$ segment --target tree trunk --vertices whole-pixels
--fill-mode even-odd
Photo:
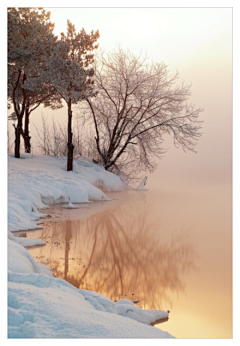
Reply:
[[[15,127],[15,158],[20,158],[20,144],[21,134],[23,133],[22,126],[22,121],[25,109],[26,103],[26,96],[25,91],[22,87],[22,93],[23,97],[21,111],[20,110],[20,104],[16,102],[15,94],[20,78],[21,74],[21,70],[19,70],[18,78],[14,88],[13,90],[12,97],[14,108],[14,110],[17,116],[18,124],[17,122],[17,127]],[[23,84],[26,79],[26,76],[24,72],[23,77]]]
[[[73,137],[72,128],[72,117],[71,102],[71,98],[69,98],[68,103],[68,141],[67,145],[68,149],[67,164],[67,171],[72,171],[73,169],[73,154],[74,146],[72,142],[72,135]]]
[[[28,107],[26,107],[25,111],[25,115],[24,132],[24,139],[25,153],[31,153],[31,146],[30,141],[31,137],[29,135],[29,117],[30,115]]]
[[[16,127],[15,128],[15,158],[20,158],[20,142],[22,126],[22,117],[20,116],[18,116],[18,122]]]

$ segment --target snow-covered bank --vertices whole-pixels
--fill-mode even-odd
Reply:
[[[131,301],[123,300],[116,303],[98,293],[90,291],[80,290],[63,280],[49,276],[48,268],[41,264],[38,264],[23,247],[9,240],[8,307],[8,324],[9,322],[8,334],[10,338],[24,338],[28,337],[35,338],[75,338],[80,337],[89,338],[105,337],[114,338],[123,337],[128,338],[135,337],[141,338],[145,337],[147,338],[172,337],[167,333],[163,332],[158,329],[142,324],[145,323],[149,324],[157,319],[166,317],[168,314],[162,311],[153,310],[145,311],[134,305]],[[143,322],[140,325],[138,321]]]
[[[74,171],[70,172],[66,171],[66,157],[38,156],[32,156],[29,154],[24,154],[20,160],[9,156],[8,167],[8,227],[9,231],[25,230],[29,229],[38,228],[35,220],[43,215],[39,213],[37,209],[44,209],[49,204],[69,202],[68,197],[70,197],[72,203],[85,203],[91,201],[108,200],[108,198],[97,186],[101,187],[105,191],[122,191],[124,187],[119,177],[111,173],[104,170],[101,166],[90,163],[85,160],[78,160],[74,161]]]
[[[172,335],[148,325],[159,319],[168,317],[168,313],[160,310],[144,310],[136,306],[130,301],[123,299],[116,303],[96,292],[81,290],[61,279],[54,278],[51,271],[44,265],[37,263],[23,246],[29,246],[35,244],[41,245],[41,240],[16,237],[10,233],[21,229],[32,229],[37,227],[36,220],[44,215],[39,213],[38,208],[46,208],[47,204],[68,202],[68,195],[73,203],[79,203],[109,199],[105,194],[95,186],[99,186],[106,191],[116,191],[123,190],[124,186],[119,177],[107,172],[102,168],[86,161],[75,161],[74,172],[66,172],[66,158],[24,155],[23,159],[16,159],[9,157],[8,203],[9,213],[8,225],[9,229],[8,252],[8,319],[9,323],[8,334],[9,338],[103,338],[168,338]]]

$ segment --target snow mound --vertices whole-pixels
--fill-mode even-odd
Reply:
[[[31,269],[28,268],[29,273],[9,273],[8,302],[8,337],[13,338],[102,338],[171,338],[172,336],[168,333],[144,324],[139,325],[139,322],[122,316],[117,313],[116,304],[109,299],[100,295],[95,297],[95,304],[93,305],[86,297],[86,291],[80,290],[61,279],[54,278],[43,274],[30,273]],[[102,306],[102,309],[96,309],[94,305]]]
[[[119,177],[109,172],[105,171],[103,167],[96,165],[85,160],[78,160],[74,161],[74,171],[66,172],[66,157],[38,156],[31,156],[31,154],[24,154],[20,160],[9,156],[8,169],[8,193],[9,197],[8,212],[8,227],[9,231],[25,230],[37,228],[36,219],[43,215],[38,212],[38,209],[43,209],[47,208],[49,204],[60,203],[68,203],[70,198],[72,203],[85,203],[91,201],[105,201],[110,200],[103,191],[96,187],[96,185],[106,191],[118,191],[123,190],[123,184]]]
[[[39,246],[47,244],[46,243],[46,242],[40,239],[29,238],[19,237],[14,236],[9,230],[8,235],[8,239],[9,239],[25,247]]]
[[[50,275],[53,275],[52,271],[46,266],[42,264],[37,263],[30,254],[24,247],[12,240],[8,239],[8,269],[9,273],[43,273]]]
[[[81,178],[87,181],[98,188],[102,190],[107,192],[112,191],[121,191],[125,189],[126,187],[126,182],[123,182],[119,177],[112,173],[105,170],[104,167],[99,164],[95,164],[86,159],[82,159],[84,160],[74,160],[74,171],[80,174]]]
[[[89,301],[97,310],[109,312],[128,317],[142,323],[147,324],[152,324],[157,321],[163,319],[168,318],[168,313],[164,311],[160,310],[145,310],[138,307],[130,300],[125,299],[121,299],[115,303],[108,298],[98,293],[91,291],[81,290],[81,292],[87,301]]]
[[[153,324],[157,321],[161,320],[162,319],[168,318],[168,313],[164,311],[160,310],[144,310],[139,307],[135,306],[135,305],[132,301],[124,299],[120,299],[116,304],[116,310],[119,315],[128,317],[133,319],[139,322],[147,324]]]

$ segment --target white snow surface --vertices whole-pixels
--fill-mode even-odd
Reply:
[[[170,334],[148,325],[157,320],[167,317],[168,313],[161,310],[144,310],[134,305],[132,301],[123,299],[115,303],[106,297],[96,292],[78,289],[62,279],[55,278],[49,268],[43,264],[38,264],[23,246],[41,245],[45,244],[41,240],[16,237],[11,233],[18,230],[37,228],[36,220],[43,215],[38,212],[38,208],[46,208],[48,203],[67,202],[70,196],[72,203],[78,203],[99,200],[108,200],[107,196],[92,184],[108,191],[119,191],[123,189],[123,184],[119,178],[100,167],[86,161],[75,161],[73,172],[66,172],[66,158],[55,158],[57,157],[23,155],[22,160],[9,157],[8,202],[8,293],[8,338],[172,338]]]
[[[69,202],[69,196],[72,203],[85,203],[91,201],[110,200],[97,186],[106,191],[122,191],[124,187],[120,178],[113,174],[104,170],[102,166],[91,163],[86,160],[78,160],[74,161],[74,170],[70,172],[66,172],[66,157],[40,156],[33,156],[30,154],[24,154],[20,160],[9,156],[8,167],[8,227],[9,231],[25,230],[39,228],[34,220],[44,216],[39,213],[37,209],[44,209],[50,204]]]

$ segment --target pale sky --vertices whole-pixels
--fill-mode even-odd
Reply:
[[[77,30],[83,28],[88,32],[99,29],[100,37],[99,41],[100,47],[107,50],[112,48],[116,43],[120,43],[123,47],[136,51],[142,50],[148,54],[150,58],[156,61],[163,61],[176,67],[193,59],[198,59],[200,55],[209,55],[214,51],[223,59],[231,59],[231,46],[232,24],[231,20],[232,12],[232,8],[124,8],[45,8],[51,11],[51,19],[55,24],[55,35],[66,30],[68,18],[75,25]]]
[[[159,175],[160,170],[168,176],[174,175],[177,167],[179,178],[197,179],[210,181],[229,182],[231,178],[232,111],[232,8],[53,8],[44,7],[51,12],[51,21],[55,23],[55,35],[67,29],[67,19],[74,23],[78,32],[83,27],[88,33],[92,30],[100,30],[99,46],[110,51],[115,45],[120,43],[123,47],[135,52],[143,51],[155,62],[164,62],[174,74],[178,69],[180,77],[179,81],[193,84],[191,102],[206,110],[200,115],[203,122],[203,135],[200,139],[197,150],[198,154],[189,153],[185,154],[181,149],[174,149],[171,138],[166,138],[166,146],[169,150],[164,159],[159,162],[159,167],[153,177]],[[43,109],[34,112],[31,117],[34,123],[38,122],[41,110],[44,115],[52,115],[54,111]],[[62,108],[53,116],[67,121],[66,112]]]
[[[73,23],[78,31],[84,28],[88,34],[92,30],[99,30],[100,34],[99,45],[106,50],[111,50],[117,43],[136,53],[142,51],[148,55],[153,62],[164,62],[172,73],[179,72],[179,83],[183,81],[191,85],[192,95],[190,102],[205,110],[199,115],[203,121],[203,134],[198,143],[198,154],[189,153],[185,154],[181,149],[174,149],[172,138],[167,137],[165,147],[169,149],[164,159],[159,162],[159,167],[152,177],[159,177],[160,171],[167,176],[173,176],[178,170],[178,178],[208,181],[230,182],[231,178],[232,138],[232,8],[156,8],[112,8],[48,7],[43,7],[51,12],[51,20],[55,25],[55,35],[67,29],[67,18]],[[31,114],[30,122],[39,125],[41,121],[41,113],[51,119],[53,113],[55,119],[67,122],[66,109],[55,111],[40,107]],[[32,140],[34,145],[34,128],[30,125]],[[37,150],[35,145],[35,154]]]

